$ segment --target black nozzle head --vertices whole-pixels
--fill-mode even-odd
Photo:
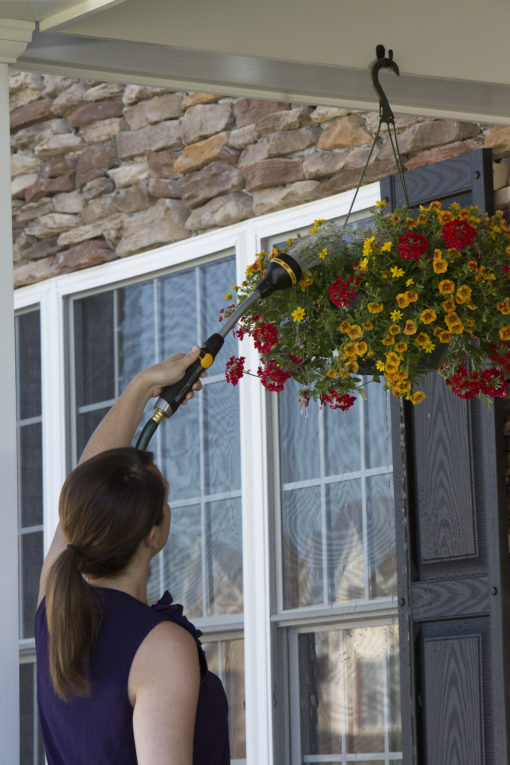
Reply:
[[[302,278],[302,269],[296,260],[291,256],[286,253],[281,253],[270,261],[266,274],[262,281],[257,285],[257,290],[264,299],[275,291],[293,286]]]

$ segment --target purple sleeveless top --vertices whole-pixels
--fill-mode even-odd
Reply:
[[[201,673],[201,679],[195,724],[193,765],[230,765],[228,733],[228,708],[226,696],[221,682],[217,676],[208,671],[205,655],[199,641],[201,634],[184,616],[182,606],[173,603],[168,591],[155,606],[149,607],[125,592],[104,588],[93,588],[103,600],[103,617],[99,635],[90,657],[89,678],[94,691],[91,697],[73,697],[66,703],[54,693],[49,672],[48,647],[48,635],[44,598],[35,616],[35,634],[37,661],[37,693],[42,736],[49,765],[136,765],[137,761],[133,730],[133,709],[128,698],[128,678],[132,661],[139,646],[148,633],[161,621],[168,619],[188,630],[196,640]]]

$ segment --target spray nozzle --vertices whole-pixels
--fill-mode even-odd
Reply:
[[[267,297],[275,291],[293,286],[301,279],[302,274],[302,270],[298,262],[291,256],[286,253],[281,253],[270,261],[265,276],[259,284],[256,289],[262,298]]]

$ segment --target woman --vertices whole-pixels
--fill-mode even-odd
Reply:
[[[37,659],[39,712],[48,765],[227,765],[229,758],[226,697],[218,677],[209,673],[196,631],[167,594],[153,609],[147,605],[147,585],[150,560],[165,546],[169,531],[168,485],[152,461],[152,455],[129,447],[145,406],[151,396],[158,396],[162,388],[178,381],[200,352],[197,346],[186,355],[179,354],[138,374],[130,383],[98,427],[86,447],[77,468],[66,478],[59,501],[60,523],[43,566],[35,628]]]

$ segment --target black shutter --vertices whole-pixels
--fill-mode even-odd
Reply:
[[[492,408],[477,400],[464,401],[451,394],[439,376],[433,373],[426,378],[426,400],[417,406],[394,400],[392,413],[397,549],[404,765],[506,765],[509,761],[510,706],[510,567],[505,482],[505,467],[502,402],[497,400]],[[411,207],[438,199],[445,205],[454,200],[492,212],[492,164],[489,150],[481,150],[405,174]],[[392,207],[404,204],[397,176],[381,182],[381,195]]]

